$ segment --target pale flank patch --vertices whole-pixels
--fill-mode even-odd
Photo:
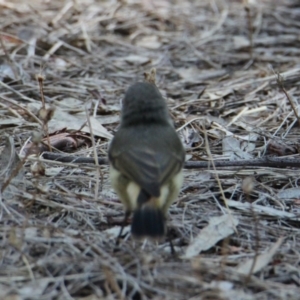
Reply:
[[[173,184],[176,188],[176,190],[177,194],[178,194],[183,184],[183,179],[184,181],[183,174],[182,170],[175,176],[174,176],[173,180]],[[177,196],[178,195],[174,196],[177,197]]]
[[[121,181],[121,173],[112,166],[110,166],[110,175],[111,183],[113,188],[116,192],[121,202],[122,202],[126,209],[131,209],[130,205],[132,204],[130,202],[129,204],[128,196],[126,190],[126,185],[124,186]]]
[[[179,173],[174,176],[171,182],[167,185],[166,186],[170,192],[168,193],[167,197],[164,201],[164,205],[162,206],[164,211],[164,213],[166,213],[170,205],[174,202],[178,195],[181,187],[183,183],[183,173],[181,170]]]
[[[182,187],[184,178],[183,179],[183,174],[182,170],[175,176],[174,177],[172,181],[173,189],[172,195],[171,193],[170,198],[171,203],[168,204],[171,205],[172,203],[178,195],[181,188]]]
[[[112,185],[115,190],[123,203],[128,209],[133,210],[137,209],[137,200],[141,189],[139,185],[132,181],[129,182],[127,186],[122,186],[122,183],[120,181],[120,177],[121,173],[117,170],[111,166],[110,171],[110,177]],[[183,175],[182,171],[173,177],[171,181],[161,187],[160,192],[160,197],[156,198],[154,197],[146,204],[158,208],[162,208],[165,214],[169,207],[177,197],[179,193],[181,187],[183,183]]]
[[[127,192],[128,197],[131,204],[131,207],[133,210],[137,208],[137,199],[141,189],[140,186],[135,183],[136,182],[131,181],[128,185],[126,190]]]
[[[157,198],[156,203],[157,201],[156,206],[160,208],[164,207],[165,204],[168,198],[170,193],[169,186],[169,185],[165,184],[167,185],[162,186],[160,190],[160,197],[156,198],[156,200]]]

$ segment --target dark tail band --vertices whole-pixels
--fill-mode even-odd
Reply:
[[[132,222],[131,229],[132,234],[137,238],[148,237],[156,239],[164,236],[165,232],[165,217],[163,213],[160,209],[149,207],[143,207],[145,208],[140,208],[134,211],[133,216]]]

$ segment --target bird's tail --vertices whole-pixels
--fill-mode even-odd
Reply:
[[[162,210],[158,208],[148,206],[146,207],[141,207],[134,211],[133,216],[132,222],[131,229],[132,234],[137,238],[148,237],[152,238],[157,239],[165,235],[165,218],[164,214]]]

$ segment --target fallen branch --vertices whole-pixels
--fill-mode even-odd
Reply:
[[[226,161],[222,160],[218,161],[214,161],[215,167],[264,167],[285,168],[287,167],[300,168],[300,159],[283,158],[275,157],[266,157],[262,158],[251,160]],[[68,163],[91,164],[95,164],[94,158],[79,157],[59,154],[49,152],[45,152],[41,155],[44,159]],[[187,161],[184,166],[185,169],[208,169],[211,165],[211,161]],[[99,165],[107,165],[108,163],[107,158],[102,157],[98,157],[98,161]]]

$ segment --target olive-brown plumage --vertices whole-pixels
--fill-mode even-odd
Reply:
[[[133,217],[131,229],[133,236],[159,238],[165,234],[165,218],[168,208],[177,197],[183,181],[182,170],[185,156],[185,152],[181,142],[174,128],[165,102],[156,86],[152,84],[138,82],[129,87],[125,95],[123,102],[120,127],[110,144],[109,153],[109,159],[111,166],[110,172],[112,184],[125,207],[126,214],[133,212]]]

